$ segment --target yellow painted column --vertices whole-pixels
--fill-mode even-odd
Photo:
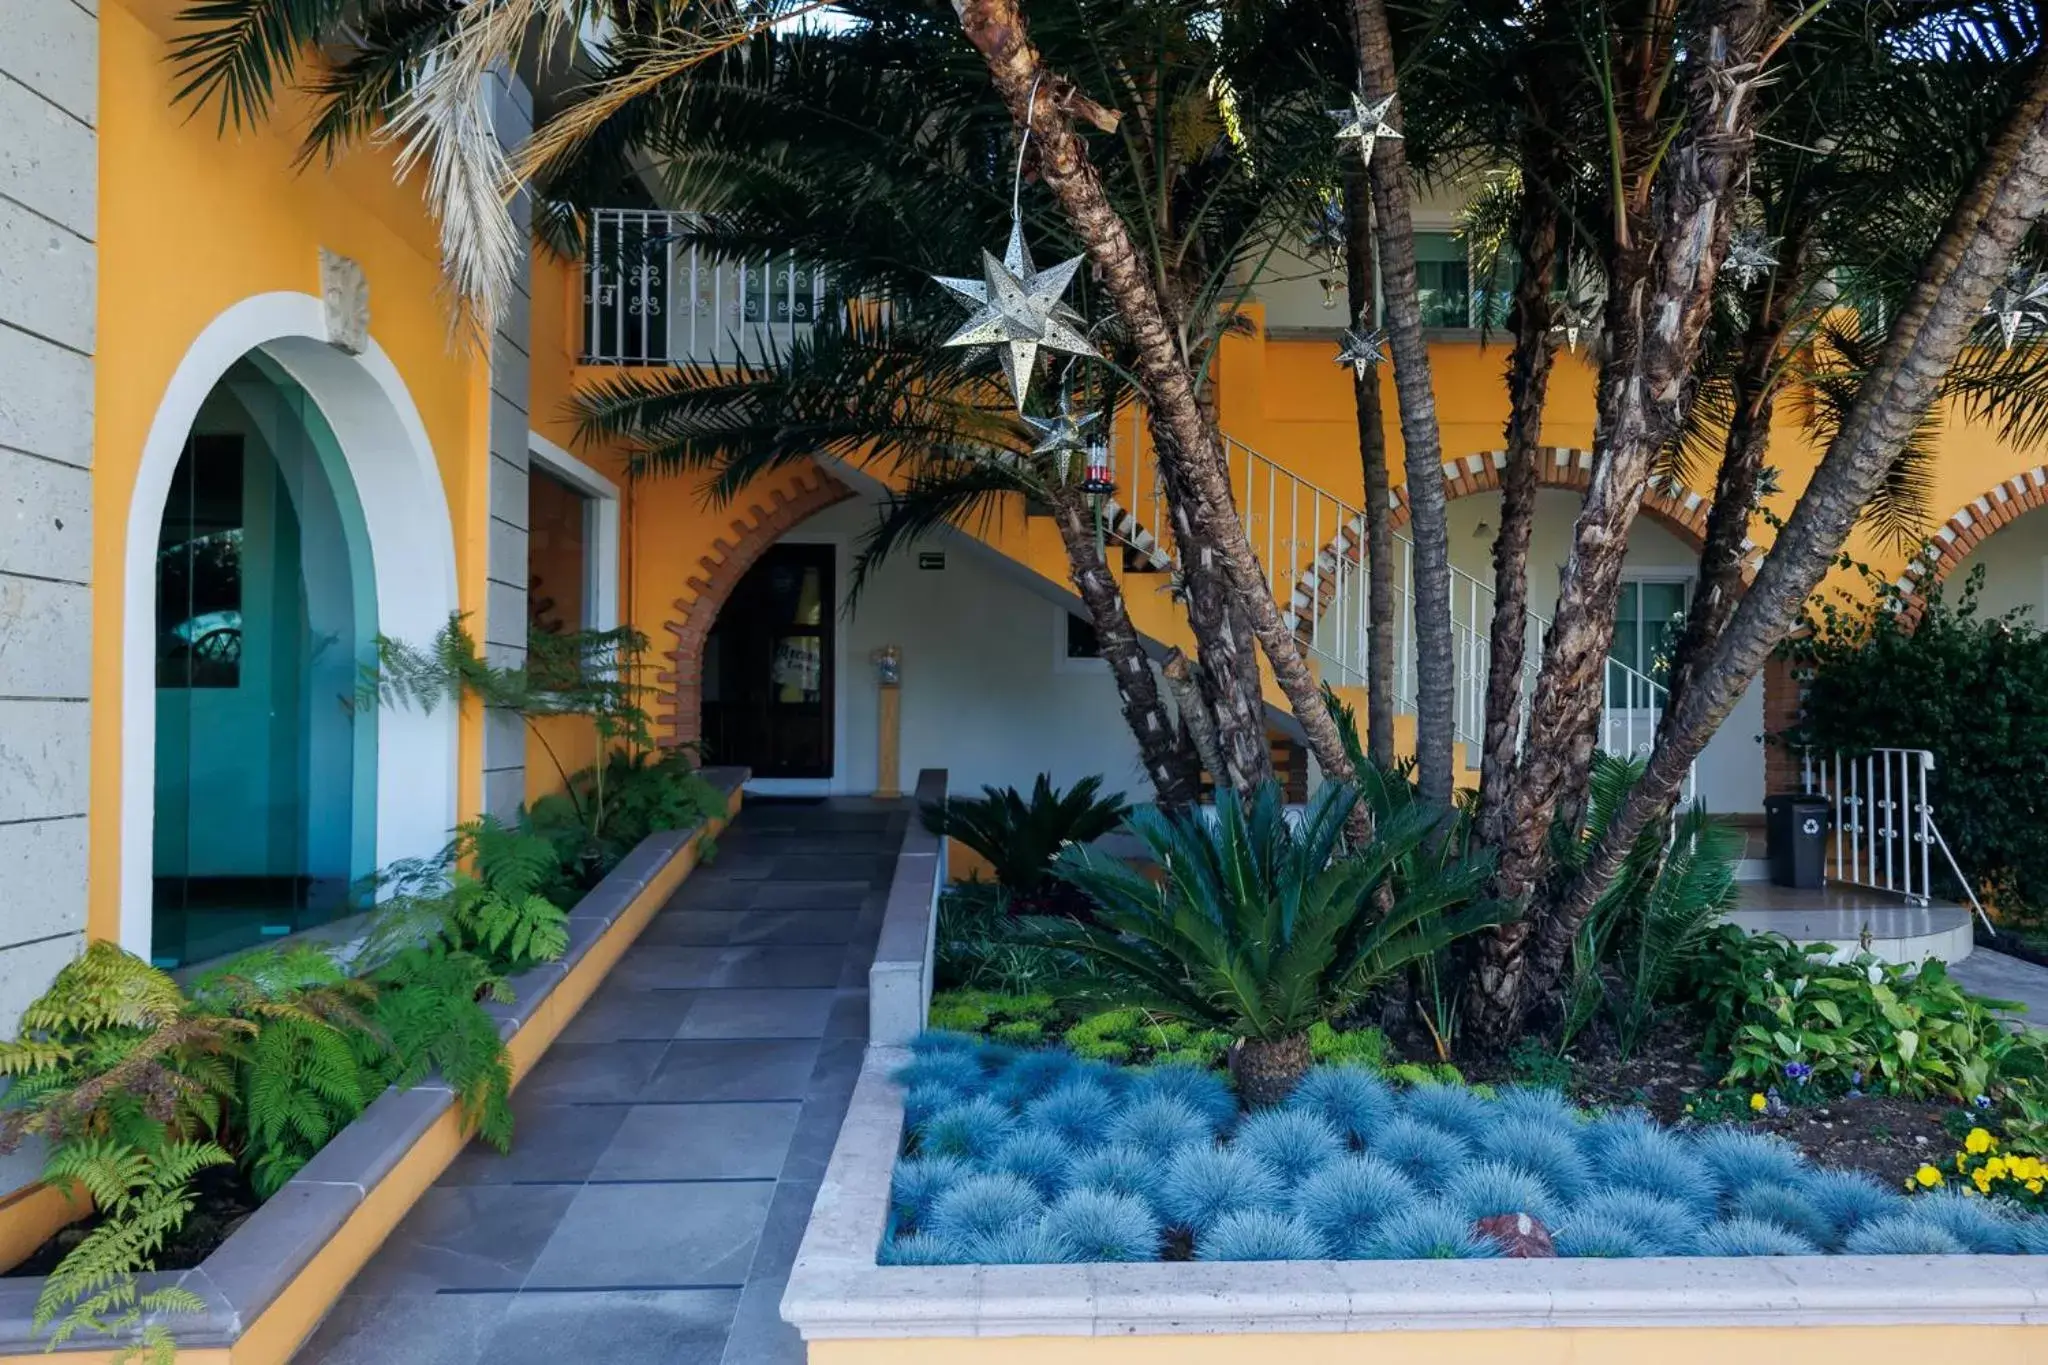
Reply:
[[[878,756],[877,783],[874,795],[876,799],[896,799],[901,797],[900,773],[901,650],[890,644],[872,651],[871,660],[878,668]]]

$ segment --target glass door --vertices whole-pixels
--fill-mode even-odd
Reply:
[[[757,777],[830,778],[833,767],[834,614],[833,547],[828,545],[776,545],[766,552],[734,589],[707,642],[704,662],[703,731],[708,761],[746,765]]]

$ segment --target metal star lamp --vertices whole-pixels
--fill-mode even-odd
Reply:
[[[1067,482],[1073,470],[1076,455],[1089,453],[1091,439],[1086,429],[1101,417],[1097,412],[1076,413],[1070,393],[1062,395],[1058,414],[1045,418],[1023,415],[1021,420],[1039,436],[1030,453],[1035,458],[1052,464],[1059,483]]]
[[[1395,97],[1392,93],[1370,105],[1361,93],[1353,92],[1350,97],[1350,108],[1327,111],[1340,124],[1335,135],[1339,143],[1355,142],[1362,161],[1369,165],[1378,141],[1383,138],[1401,139],[1403,135],[1385,120]]]
[[[1734,234],[1724,268],[1735,278],[1742,289],[1747,290],[1760,278],[1777,268],[1780,263],[1774,252],[1782,239],[1766,237],[1762,230],[1747,226]]]
[[[1335,358],[1337,364],[1348,364],[1353,368],[1356,379],[1363,380],[1369,372],[1388,360],[1383,348],[1387,337],[1382,329],[1375,328],[1363,333],[1350,329],[1343,332],[1339,353]]]
[[[1606,301],[1606,278],[1590,256],[1581,253],[1573,258],[1568,268],[1566,294],[1555,306],[1550,333],[1563,337],[1570,351],[1575,353],[1582,337],[1598,330]]]
[[[1996,317],[2004,348],[2010,351],[2023,325],[2038,327],[2048,323],[2048,275],[2023,265],[2014,267],[2004,282],[1996,288],[1983,310],[1985,317]]]

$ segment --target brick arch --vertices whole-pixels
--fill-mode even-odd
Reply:
[[[670,666],[656,673],[656,720],[668,727],[667,745],[694,743],[701,738],[701,677],[703,644],[735,586],[766,550],[790,530],[817,513],[853,496],[853,490],[814,464],[798,472],[789,487],[773,488],[760,498],[743,493],[727,535],[713,539],[710,550],[699,559],[699,571],[686,580],[684,594],[673,602],[678,618],[665,622],[665,628],[674,638],[674,647],[664,654]]]
[[[2048,506],[2048,467],[2038,466],[2002,481],[1958,509],[1939,525],[1923,550],[1906,563],[1894,585],[1905,595],[1903,611],[1908,623],[1915,623],[1925,608],[1927,591],[1941,584],[1985,538],[2029,513]]]

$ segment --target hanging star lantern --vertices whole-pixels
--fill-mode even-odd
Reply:
[[[1375,328],[1362,333],[1349,329],[1344,331],[1336,363],[1352,365],[1356,379],[1363,380],[1371,370],[1388,361],[1383,349],[1386,338],[1383,330]]]
[[[1780,264],[1775,251],[1781,239],[1767,237],[1759,228],[1742,228],[1734,234],[1724,266],[1744,290],[1751,288],[1757,279],[1766,275]]]
[[[1339,143],[1355,140],[1362,161],[1369,164],[1380,138],[1402,139],[1402,134],[1385,121],[1395,97],[1391,94],[1369,105],[1363,95],[1355,92],[1350,97],[1350,108],[1327,111],[1340,124],[1335,135]]]
[[[1034,268],[1025,245],[1021,223],[1015,220],[1003,259],[984,251],[984,274],[981,280],[934,276],[937,282],[976,310],[944,344],[950,347],[995,347],[1014,400],[1021,414],[1040,346],[1075,355],[1095,356],[1099,354],[1080,329],[1081,317],[1061,299],[1085,257],[1077,256],[1041,272]]]
[[[1347,234],[1343,206],[1335,199],[1324,199],[1308,215],[1304,240],[1308,251],[1326,254],[1334,260],[1347,250]]]
[[[1565,296],[1556,302],[1553,322],[1549,331],[1564,338],[1570,350],[1575,354],[1580,340],[1598,330],[1606,301],[1606,283],[1604,275],[1589,255],[1581,254],[1573,258],[1568,269]]]
[[[1062,394],[1059,413],[1046,419],[1023,414],[1022,421],[1040,437],[1029,453],[1034,457],[1054,462],[1058,480],[1065,482],[1072,470],[1075,455],[1089,450],[1088,426],[1098,420],[1100,414],[1096,412],[1077,413],[1072,404],[1071,394]]]
[[[2038,326],[2048,322],[2048,275],[2024,266],[2015,266],[2005,281],[1994,290],[1983,311],[1985,316],[1997,319],[2004,348],[2010,351],[2023,324]]]

